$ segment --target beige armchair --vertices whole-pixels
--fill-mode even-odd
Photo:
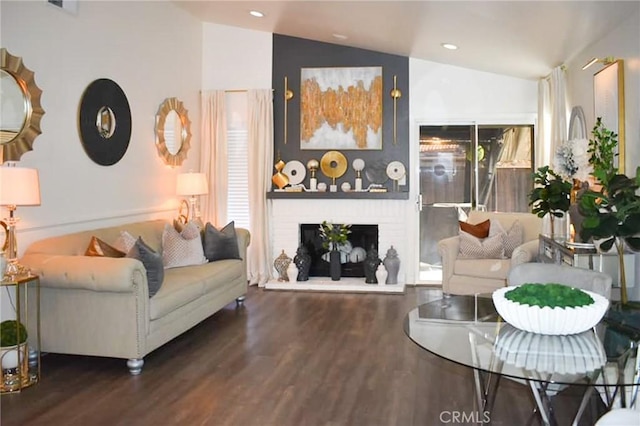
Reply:
[[[538,238],[542,228],[542,220],[532,213],[507,213],[471,211],[467,222],[474,224],[480,223],[488,219],[497,220],[505,230],[510,229],[513,223],[518,219],[523,226],[523,244],[514,249],[511,257],[507,259],[464,259],[458,258],[460,243],[460,236],[455,236],[438,241],[438,252],[441,256],[443,273],[442,284],[442,289],[445,294],[465,294],[488,293],[506,285],[507,275],[512,267],[519,264],[536,261],[538,253]]]

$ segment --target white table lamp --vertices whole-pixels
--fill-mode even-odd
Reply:
[[[187,172],[189,173],[181,173],[177,175],[177,195],[185,196],[189,196],[189,205],[190,203],[189,213],[187,216],[187,221],[197,219],[199,215],[196,209],[196,196],[208,194],[208,187],[206,175],[203,173]]]
[[[9,217],[4,219],[6,227],[6,239],[4,244],[0,247],[0,251],[6,248],[6,255],[8,262],[6,273],[9,275],[19,275],[24,269],[17,263],[17,255],[18,251],[15,227],[19,219],[14,213],[18,206],[29,206],[40,205],[40,193],[38,171],[34,169],[9,166],[4,166],[0,168],[0,205],[6,206],[9,212]]]

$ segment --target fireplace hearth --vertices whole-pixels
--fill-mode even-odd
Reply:
[[[329,262],[323,259],[322,256],[329,251],[323,248],[319,230],[320,224],[300,224],[300,244],[305,246],[311,258],[311,267],[309,273],[309,277],[330,277]],[[361,248],[367,251],[372,247],[378,250],[378,225],[356,224],[352,224],[348,240],[353,248]],[[364,277],[364,264],[362,261],[356,262],[347,261],[341,265],[341,277]]]

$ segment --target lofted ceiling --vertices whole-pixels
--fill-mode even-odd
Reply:
[[[579,52],[605,35],[633,14],[640,16],[640,1],[363,1],[252,1],[172,0],[203,21],[367,49],[527,79],[536,79],[546,75],[555,67],[571,59]],[[445,42],[459,45],[459,50],[446,50],[440,45]],[[256,18],[248,14],[252,10],[259,10],[266,15],[262,18]],[[347,39],[337,39],[333,34],[345,35]]]

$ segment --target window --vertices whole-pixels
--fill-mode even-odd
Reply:
[[[231,92],[226,94],[227,132],[228,179],[227,210],[227,217],[229,221],[235,221],[235,226],[249,229],[250,220],[248,190],[248,137],[246,93]]]

